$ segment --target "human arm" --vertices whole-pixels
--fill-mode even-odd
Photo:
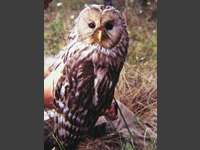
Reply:
[[[52,80],[52,76],[53,76],[51,72],[44,80],[44,108],[45,108],[53,109],[54,107],[53,100],[52,91],[51,93]]]

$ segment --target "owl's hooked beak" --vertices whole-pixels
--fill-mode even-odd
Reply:
[[[102,39],[102,32],[101,29],[98,33],[98,39],[100,43]]]

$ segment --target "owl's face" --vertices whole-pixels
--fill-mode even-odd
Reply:
[[[80,14],[77,20],[77,28],[79,39],[83,42],[87,44],[92,44],[101,46],[107,48],[111,48],[118,43],[120,39],[123,32],[124,24],[124,22],[120,14],[120,12],[113,8],[114,7],[99,5],[91,5],[83,10]]]

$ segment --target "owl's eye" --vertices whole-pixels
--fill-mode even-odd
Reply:
[[[112,30],[113,26],[113,24],[109,22],[105,25],[105,28],[108,30]]]
[[[88,26],[91,28],[95,28],[95,24],[94,23],[90,23]]]

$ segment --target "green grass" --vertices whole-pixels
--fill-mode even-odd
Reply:
[[[143,122],[147,125],[157,134],[157,17],[156,19],[157,3],[153,0],[149,0],[150,4],[145,7],[142,7],[139,2],[139,0],[113,0],[113,5],[121,11],[127,23],[127,28],[129,35],[130,40],[129,43],[128,55],[127,59],[120,76],[119,81],[115,90],[115,98],[119,100],[127,106],[131,111],[135,113],[137,117],[141,118]],[[48,9],[44,11],[44,54],[57,54],[62,47],[66,45],[67,38],[70,31],[74,24],[74,21],[80,11],[87,5],[95,3],[102,4],[103,0],[81,0],[83,1],[75,0],[54,0],[50,4]],[[126,150],[131,150],[133,149],[129,143],[130,139],[126,138],[121,141],[121,149]],[[149,146],[143,149],[158,149],[154,140],[148,143]],[[57,2],[62,2],[63,5],[56,7]],[[100,145],[103,143],[105,144],[105,140],[99,139]],[[107,148],[109,150],[109,144]],[[113,141],[112,137],[110,140]],[[120,139],[117,140],[120,142]]]

